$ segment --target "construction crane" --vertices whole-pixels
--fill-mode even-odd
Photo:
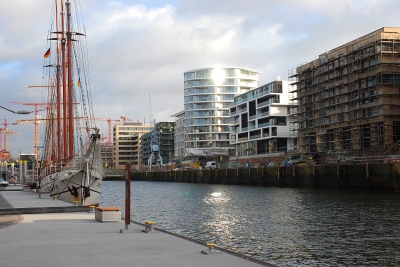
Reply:
[[[43,107],[50,108],[49,104],[47,103],[33,103],[27,102],[29,103],[11,101],[11,103],[34,106],[35,110],[34,112],[35,116],[35,118],[31,123],[35,124],[34,125],[34,154],[37,155],[38,155],[39,143],[38,139],[39,135],[39,128],[38,124],[40,123],[38,113],[38,112],[42,110],[39,110],[38,107]]]
[[[35,117],[32,121],[31,119],[25,120],[17,120],[14,124],[30,123],[34,124],[34,154],[38,155],[39,143],[39,125],[41,120],[46,120],[48,124],[51,121],[48,119],[41,119],[38,114],[38,112],[43,110],[44,109],[39,109],[39,107],[43,107],[48,110],[50,109],[50,104],[48,103],[39,103],[25,102],[21,102],[11,101],[11,103],[26,105],[33,106],[35,107],[34,113]],[[41,86],[28,86],[28,88],[35,87],[43,87]],[[75,102],[74,105],[76,104],[80,104],[79,102]],[[37,159],[38,161],[38,156]]]
[[[132,122],[133,121],[125,116],[124,116],[119,117],[123,120],[123,123],[124,125],[126,121],[128,121]]]
[[[151,131],[151,137],[150,143],[151,153],[148,159],[148,170],[151,171],[152,169],[153,160],[159,163],[159,169],[163,171],[163,160],[160,153],[160,149],[158,137],[158,134],[154,117],[152,108],[150,94],[149,96],[149,100],[150,120],[150,126],[153,126],[153,129]]]
[[[0,128],[0,151],[2,151],[2,141],[3,137],[2,136],[4,129],[2,128]]]
[[[34,140],[34,150],[36,155],[38,155],[40,154],[37,154],[39,149],[39,132],[38,125],[43,121],[47,123],[48,123],[52,120],[51,119],[45,118],[39,118],[39,116],[35,116],[35,118],[33,119],[18,120],[13,123],[12,124],[12,125],[16,125],[28,123],[33,124],[35,125]],[[75,117],[74,119],[76,120],[83,119],[83,117]],[[89,129],[86,129],[86,135],[88,135]],[[37,162],[39,160],[37,156],[36,159]],[[50,149],[48,152],[50,153]],[[89,139],[88,137],[87,141]]]
[[[6,119],[4,119],[4,123],[0,124],[4,126],[4,128],[2,128],[1,132],[4,133],[4,145],[4,149],[3,149],[4,151],[8,151],[7,148],[8,139],[8,135],[4,132],[8,131],[8,127],[7,129],[8,124]]]
[[[3,129],[4,137],[4,150],[9,152],[9,142],[8,135],[13,134],[20,134],[17,132],[13,132],[9,131],[7,127],[8,125],[6,118],[4,121],[5,121],[3,125],[4,125],[5,128]]]
[[[108,143],[112,144],[112,137],[111,132],[112,126],[112,122],[118,122],[122,121],[118,119],[113,119],[107,118],[109,119],[103,118],[94,118],[94,120],[105,121],[107,121],[108,125]],[[104,140],[102,137],[102,141]],[[122,119],[122,116],[121,117]]]

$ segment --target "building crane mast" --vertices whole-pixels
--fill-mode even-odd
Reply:
[[[3,136],[2,136],[5,129],[4,128],[0,128],[0,151],[2,151],[2,142]]]
[[[18,134],[17,132],[13,132],[9,131],[8,127],[7,129],[8,124],[6,119],[4,119],[4,123],[1,125],[4,125],[4,129],[3,127],[2,131],[4,134],[4,151],[10,152],[9,151],[9,144],[8,135],[13,134]]]
[[[153,129],[151,131],[151,137],[150,143],[151,153],[148,159],[148,170],[150,171],[152,170],[152,166],[153,160],[154,160],[159,163],[159,169],[163,171],[163,160],[160,153],[160,149],[158,137],[158,134],[154,117],[152,108],[150,94],[149,96],[149,100],[150,120],[150,126],[153,126]]]

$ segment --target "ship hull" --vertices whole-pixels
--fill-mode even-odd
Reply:
[[[104,174],[102,169],[97,169],[92,166],[87,166],[84,164],[79,168],[67,167],[59,171],[53,172],[40,178],[39,192],[49,192],[52,198],[65,201],[77,205],[90,206],[99,204],[100,200],[102,185],[102,181]]]

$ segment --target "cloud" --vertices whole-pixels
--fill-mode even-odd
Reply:
[[[159,121],[172,121],[171,115],[182,110],[184,106],[183,73],[188,70],[205,67],[220,66],[246,67],[260,72],[260,85],[273,81],[278,75],[285,79],[289,70],[314,59],[324,52],[385,26],[399,26],[397,10],[400,6],[398,1],[357,0],[341,1],[318,0],[278,1],[240,0],[203,1],[191,0],[179,1],[86,0],[81,2],[88,44],[94,111],[96,117],[118,119],[123,115],[135,121],[149,121],[150,97],[155,119]],[[43,55],[49,45],[46,39],[48,32],[53,1],[33,0],[0,1],[0,86],[2,94],[1,103],[14,109],[30,109],[8,101],[41,102],[46,89],[26,89],[27,85],[40,85],[45,74],[43,68]],[[20,147],[25,152],[33,151],[33,130],[30,125],[16,126],[10,130],[20,131],[20,135],[11,137],[10,146],[14,155],[18,155]],[[105,121],[97,121],[98,125],[106,136],[108,127]],[[20,117],[2,112],[0,116],[12,121]]]

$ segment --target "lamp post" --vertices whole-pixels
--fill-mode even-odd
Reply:
[[[22,110],[18,111],[14,111],[2,106],[0,106],[0,108],[4,109],[15,114],[17,114],[26,115],[35,112],[33,111]]]

